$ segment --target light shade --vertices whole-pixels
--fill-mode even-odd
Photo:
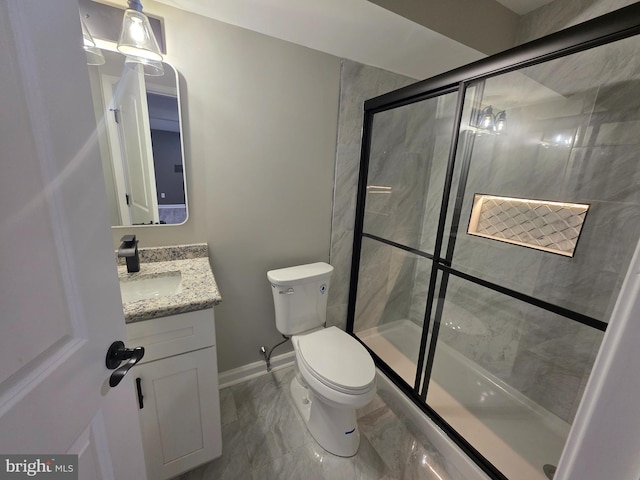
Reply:
[[[506,113],[505,111],[501,111],[496,115],[495,124],[494,130],[498,133],[505,133],[507,128],[507,124]]]
[[[492,106],[487,106],[482,112],[480,118],[479,126],[486,130],[494,130],[495,126],[495,118],[493,114]]]
[[[95,47],[84,47],[87,63],[88,65],[92,65],[97,66],[105,64],[105,60],[104,56],[102,52],[99,48]]]
[[[134,63],[142,65],[144,74],[148,76],[160,76],[164,75],[164,71],[163,66],[161,61],[157,61],[138,57],[133,57],[127,56],[125,61],[125,65]]]
[[[86,50],[86,48],[96,47],[95,41],[93,39],[82,17],[80,17],[81,21],[81,25],[83,37],[83,46]]]
[[[80,17],[83,37],[83,48],[85,51],[87,63],[89,65],[102,65],[106,62],[104,56],[99,48],[97,48],[95,42],[88,29],[82,17]]]
[[[125,55],[158,62],[161,62],[163,58],[147,17],[140,11],[129,8],[124,13],[120,37],[116,48]]]

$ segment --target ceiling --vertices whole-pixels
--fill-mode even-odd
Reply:
[[[483,53],[389,11],[366,0],[219,0],[206,2],[201,0],[155,0],[161,3],[227,23],[338,56],[381,68],[417,79],[424,79],[485,57]],[[520,15],[548,3],[552,0],[496,0],[501,4]]]
[[[543,6],[549,3],[554,0],[495,0],[499,3],[503,5],[519,15],[523,15]]]

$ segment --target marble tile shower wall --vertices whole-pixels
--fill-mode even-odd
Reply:
[[[368,238],[363,238],[359,286],[356,304],[355,325],[355,331],[361,332],[370,328],[408,319],[410,312],[412,297],[415,293],[414,280],[417,272],[427,271],[427,259]],[[419,317],[420,323],[424,316],[424,298],[422,304],[422,313]]]
[[[333,207],[330,257],[334,270],[332,281],[331,294],[328,300],[327,317],[327,324],[345,328],[346,324],[355,214],[357,188],[359,169],[364,109],[364,101],[415,82],[416,80],[377,68],[344,59],[342,64],[337,148],[336,152],[335,183]]]

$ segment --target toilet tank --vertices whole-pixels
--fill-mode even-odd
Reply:
[[[298,334],[324,325],[326,318],[326,310],[330,279],[334,268],[327,263],[319,262],[309,264],[290,267],[267,272],[268,279],[271,283],[275,309],[276,327],[280,333],[288,336]]]

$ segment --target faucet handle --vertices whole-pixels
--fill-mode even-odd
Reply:
[[[125,235],[121,238],[121,242],[125,243],[126,244],[132,244],[136,242],[136,235]]]

